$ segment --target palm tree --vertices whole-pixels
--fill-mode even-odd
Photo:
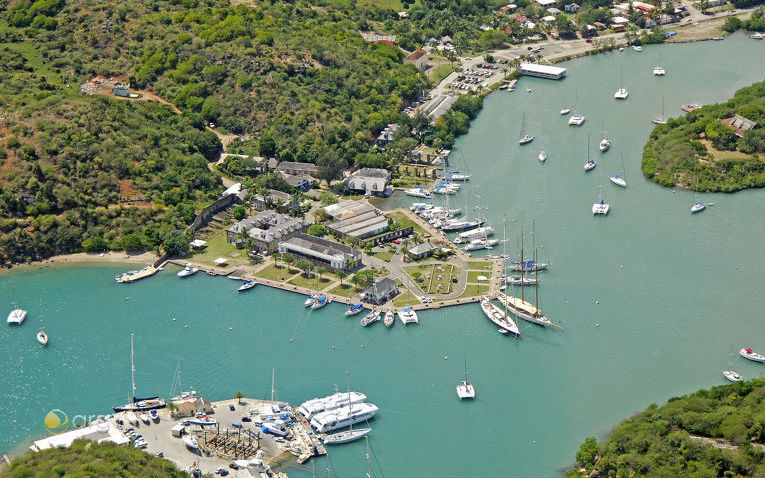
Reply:
[[[242,226],[239,232],[237,233],[236,238],[237,242],[246,243],[246,241],[250,238],[248,229],[246,226]]]
[[[170,401],[168,401],[166,405],[166,408],[170,411],[171,417],[174,417],[177,411],[178,407],[177,405]]]
[[[322,275],[327,272],[327,271],[326,267],[320,266],[316,268],[316,271],[319,276],[320,281],[322,279]]]
[[[343,285],[343,281],[348,275],[349,274],[345,271],[341,269],[336,272],[336,276],[340,279],[341,285],[342,287]]]
[[[235,393],[234,398],[237,399],[238,403],[241,404],[241,398],[245,397],[244,396],[244,394],[240,391],[239,391]]]
[[[295,262],[295,258],[292,254],[286,253],[287,254],[282,255],[282,260],[287,266],[289,268],[291,264]]]

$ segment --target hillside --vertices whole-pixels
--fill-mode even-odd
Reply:
[[[162,458],[158,458],[132,447],[117,446],[109,443],[99,444],[85,440],[78,440],[69,448],[57,448],[45,450],[37,453],[29,452],[13,460],[11,465],[0,468],[0,478],[15,478],[24,477],[29,478],[57,476],[113,478],[144,477],[161,478],[182,478],[190,476],[176,468],[174,464]]]
[[[221,152],[221,143],[204,125],[215,122],[218,131],[255,137],[240,147],[252,153],[320,164],[322,178],[331,178],[371,147],[379,130],[397,117],[403,101],[414,97],[427,80],[411,66],[401,64],[402,52],[394,46],[367,43],[356,33],[361,17],[313,6],[308,3],[258,2],[252,7],[194,0],[115,3],[103,0],[0,0],[0,251],[0,266],[81,250],[152,249],[170,251],[181,249],[188,238],[181,233],[197,211],[211,202],[222,189],[219,178],[205,165]],[[79,86],[98,76],[124,78],[134,87],[155,93],[184,113],[177,115],[171,106],[81,94]]]
[[[570,471],[566,477],[592,476],[611,477],[642,476],[651,477],[760,477],[765,476],[765,408],[765,379],[758,379],[699,391],[687,396],[672,398],[664,406],[651,405],[643,412],[623,422],[599,445],[594,438],[587,438],[576,455],[580,469]]]
[[[762,125],[765,121],[765,81],[738,90],[732,99],[724,103],[705,106],[683,116],[669,120],[667,124],[657,126],[652,132],[643,152],[642,167],[645,176],[665,186],[708,191],[731,192],[748,188],[765,187],[765,130]],[[743,131],[743,137],[738,137],[733,129],[720,122],[735,115],[739,115],[758,124],[754,129]]]

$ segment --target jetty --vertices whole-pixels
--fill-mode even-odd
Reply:
[[[131,283],[139,280],[145,278],[152,276],[158,272],[160,268],[150,265],[138,271],[127,272],[115,278],[118,283]]]

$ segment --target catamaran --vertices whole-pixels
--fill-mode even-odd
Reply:
[[[480,303],[481,309],[487,318],[504,333],[508,333],[514,337],[520,337],[520,332],[517,325],[508,314],[490,301],[488,297],[483,296]]]
[[[579,113],[574,113],[571,117],[568,122],[569,125],[580,126],[585,122],[585,116]]]
[[[749,360],[762,363],[765,362],[765,356],[755,352],[750,348],[743,348],[738,352],[741,356]]]
[[[135,380],[134,351],[133,343],[134,341],[134,334],[131,334],[131,378],[132,386],[131,393],[132,401],[122,406],[117,406],[113,407],[115,412],[130,411],[134,411],[139,412],[162,408],[166,407],[166,402],[157,396],[145,398],[139,398],[135,397],[135,389],[136,391]]]
[[[21,325],[24,321],[27,315],[27,311],[19,308],[14,308],[9,314],[7,318],[7,325]]]
[[[355,430],[353,428],[353,421],[350,421],[349,430],[336,433],[329,435],[324,438],[324,444],[340,444],[349,442],[360,438],[369,434],[373,430],[370,428],[359,428]],[[348,397],[348,402],[349,412],[352,413],[352,405],[350,387],[349,374],[347,371]]]
[[[519,142],[520,145],[528,144],[534,140],[534,136],[529,134],[525,133],[525,114],[524,112],[522,121],[520,137]]]
[[[468,380],[466,365],[466,359],[465,362],[465,379],[459,382],[456,388],[457,394],[460,399],[471,399],[475,398],[475,391],[474,387]]]
[[[653,75],[656,76],[664,76],[666,73],[664,68],[660,66],[655,66],[653,69]]]
[[[592,213],[595,215],[607,215],[610,209],[610,204],[603,198],[602,189],[601,185],[599,198],[592,206]]]
[[[405,325],[412,323],[418,324],[418,317],[415,311],[409,307],[405,307],[400,311],[398,313],[399,320]]]
[[[407,189],[404,191],[406,195],[414,197],[427,198],[431,198],[432,195],[430,191],[423,187],[414,187]]]

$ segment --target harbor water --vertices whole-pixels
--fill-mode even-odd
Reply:
[[[14,301],[30,312],[22,327],[0,326],[0,452],[19,452],[44,433],[43,418],[50,409],[60,409],[69,416],[107,414],[113,405],[126,402],[130,391],[130,334],[134,332],[137,395],[168,395],[178,360],[184,384],[213,400],[232,398],[237,391],[256,398],[270,397],[273,368],[278,398],[294,404],[344,388],[347,370],[353,389],[364,392],[381,409],[371,424],[372,463],[389,476],[509,476],[556,477],[569,464],[585,436],[604,437],[618,422],[652,403],[725,382],[720,372],[730,364],[746,378],[763,377],[765,367],[738,358],[737,349],[746,346],[765,351],[765,297],[761,292],[764,277],[765,190],[698,196],[712,205],[696,216],[689,213],[694,193],[663,188],[641,176],[640,154],[664,99],[666,116],[679,116],[681,104],[724,101],[740,88],[765,78],[765,48],[739,33],[724,41],[644,47],[644,52],[613,52],[566,62],[568,77],[562,81],[522,78],[515,93],[497,92],[488,97],[469,134],[459,139],[452,155],[452,166],[469,170],[473,180],[453,200],[481,207],[499,233],[506,215],[511,253],[516,256],[520,228],[529,231],[534,220],[539,258],[553,265],[539,277],[541,307],[564,330],[548,330],[522,323],[520,341],[497,333],[475,304],[420,313],[420,326],[362,327],[336,303],[312,312],[303,307],[302,296],[261,286],[240,294],[234,281],[200,274],[180,280],[174,267],[132,285],[115,284],[113,277],[131,266],[53,266],[0,273],[0,302],[9,310]],[[328,465],[337,476],[359,476],[367,470],[364,441],[332,448],[329,457],[315,460],[316,471],[325,474]],[[455,392],[465,361],[478,395],[474,402],[459,402]],[[592,217],[591,208],[601,185],[612,210],[607,217]],[[587,116],[583,127],[571,127],[558,111],[565,105]],[[42,314],[51,345],[43,349],[34,340]],[[530,145],[517,145],[524,110],[527,131],[537,137]],[[607,177],[622,172],[622,157],[628,189],[616,188]],[[597,169],[585,174],[588,132]],[[622,68],[628,101],[614,102]],[[609,151],[601,154],[596,147],[604,130],[613,143]],[[311,465],[288,468],[290,476],[311,477]],[[657,79],[650,71],[660,60],[668,75]],[[411,198],[393,197],[384,206],[408,204]],[[536,158],[541,148],[549,154],[543,165]]]

